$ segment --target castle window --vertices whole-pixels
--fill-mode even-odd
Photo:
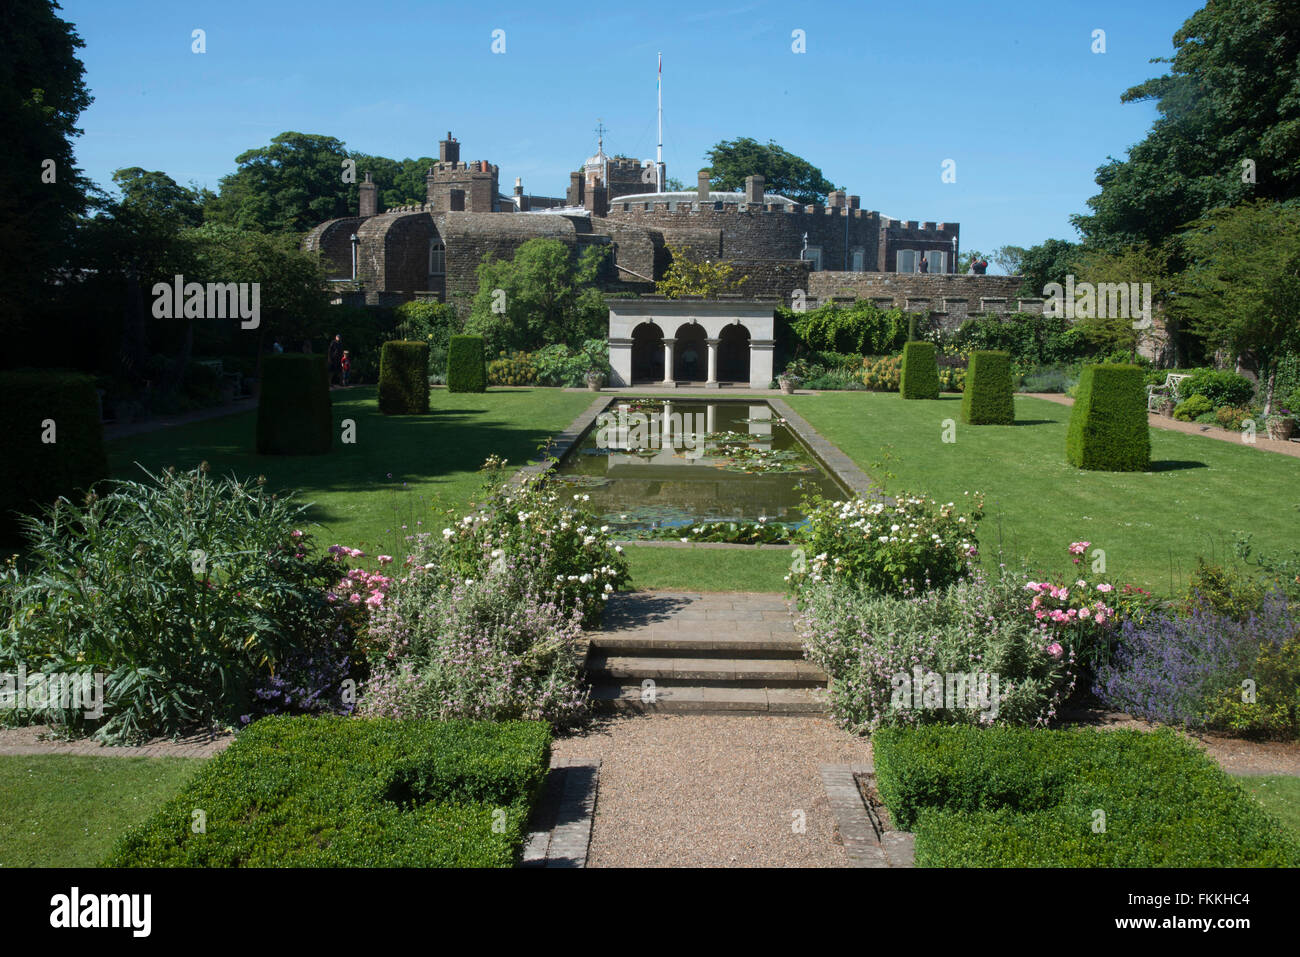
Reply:
[[[857,272],[861,272],[865,270],[865,251],[860,247],[852,249],[852,271]]]
[[[896,255],[896,271],[902,273],[912,273],[918,271],[918,255],[916,250],[899,250]]]
[[[947,272],[947,255],[945,251],[939,250],[929,250],[925,254],[928,266],[928,272],[932,274]]]
[[[429,260],[429,276],[438,276],[445,275],[445,245],[437,240],[430,243]]]
[[[812,263],[811,269],[814,271],[822,271],[822,251],[821,247],[810,246],[803,250],[802,258]]]

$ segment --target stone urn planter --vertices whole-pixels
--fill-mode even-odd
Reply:
[[[1161,416],[1166,417],[1172,417],[1175,409],[1175,401],[1171,398],[1164,398],[1158,402],[1158,411]]]
[[[1266,420],[1267,435],[1270,439],[1282,441],[1289,441],[1294,433],[1296,422],[1294,417],[1290,415],[1270,415]]]
[[[585,378],[586,384],[589,391],[595,392],[599,392],[604,384],[605,377],[603,373],[593,371],[588,373]]]
[[[782,375],[777,380],[780,389],[783,394],[793,394],[800,383],[798,376]]]

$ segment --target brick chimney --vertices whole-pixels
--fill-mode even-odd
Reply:
[[[571,206],[584,206],[584,181],[581,171],[574,171],[570,173],[570,180],[568,188],[566,192],[566,205]]]
[[[764,203],[765,187],[765,177],[761,175],[752,175],[745,178],[745,203],[752,204],[760,205]]]
[[[593,216],[603,217],[608,213],[607,190],[603,184],[592,187],[586,191],[584,206]]]
[[[841,190],[834,190],[829,193],[827,203],[828,207],[844,207],[846,204],[847,197],[845,192]]]
[[[856,195],[848,195],[848,207],[855,210],[860,208],[860,197]]]
[[[439,158],[440,162],[449,163],[453,164],[459,162],[459,143],[452,136],[451,132],[448,130],[447,138],[439,143]]]
[[[364,217],[372,217],[378,214],[377,185],[372,182],[370,173],[366,171],[364,183],[359,184],[359,216]]]
[[[697,189],[697,199],[699,203],[704,204],[710,202],[711,181],[711,170],[707,169],[703,169],[698,172]]]

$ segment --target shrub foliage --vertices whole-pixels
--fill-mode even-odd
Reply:
[[[428,362],[429,344],[425,342],[409,341],[390,341],[384,343],[381,356],[378,391],[378,405],[381,412],[387,415],[427,414],[429,405]]]
[[[971,354],[965,382],[963,397],[963,420],[968,424],[1014,424],[1015,418],[1010,357],[1006,352],[976,351]]]
[[[1085,365],[1067,431],[1066,450],[1067,462],[1079,468],[1103,471],[1145,471],[1150,464],[1150,441],[1143,370],[1135,365]]]
[[[256,449],[259,454],[296,455],[329,453],[333,437],[332,409],[326,355],[286,353],[264,357],[256,426]]]
[[[939,397],[940,389],[936,359],[936,348],[934,343],[915,341],[904,344],[900,380],[900,393],[903,399],[935,399]]]
[[[447,385],[448,391],[470,393],[486,391],[487,379],[483,337],[471,335],[450,336],[448,347]]]

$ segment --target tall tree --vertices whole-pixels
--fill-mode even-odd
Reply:
[[[771,140],[764,146],[748,136],[731,141],[721,141],[707,153],[712,171],[711,186],[718,191],[743,191],[746,176],[764,175],[766,191],[782,195],[802,205],[825,203],[828,194],[834,187],[821,171],[806,160],[789,152]]]
[[[76,120],[92,101],[84,82],[84,68],[75,51],[85,45],[71,24],[58,17],[59,5],[51,0],[0,3],[0,124],[5,136],[4,160],[0,165],[0,311],[4,321],[27,316],[44,299],[43,290],[66,261],[76,222],[85,209],[88,184],[74,164],[72,141],[80,132]]]
[[[1152,61],[1171,64],[1169,72],[1125,91],[1121,102],[1155,101],[1159,116],[1149,133],[1123,160],[1112,158],[1096,172],[1101,192],[1087,201],[1092,213],[1071,217],[1088,245],[1115,250],[1133,244],[1157,245],[1208,210],[1256,198],[1283,200],[1300,196],[1300,29],[1300,4],[1293,0],[1213,0],[1190,17],[1173,37],[1175,56]]]
[[[1027,297],[1036,297],[1044,295],[1044,287],[1049,283],[1064,283],[1066,275],[1071,272],[1082,251],[1080,245],[1066,240],[1048,239],[1042,243],[1023,250],[1019,265],[1019,272],[1025,278],[1019,293]]]
[[[1300,203],[1278,204],[1261,201],[1232,208],[1214,210],[1196,222],[1184,237],[1184,244],[1194,264],[1183,275],[1184,297],[1183,309],[1190,317],[1191,326],[1213,347],[1222,349],[1257,369],[1265,391],[1265,412],[1272,408],[1279,359],[1285,354],[1300,352]]]
[[[227,225],[266,232],[304,232],[326,220],[354,213],[358,202],[357,175],[349,182],[344,175],[354,172],[347,163],[352,160],[341,141],[333,137],[285,131],[274,137],[269,145],[246,151],[235,159],[239,169],[220,180],[220,194],[209,204],[209,220]]]

